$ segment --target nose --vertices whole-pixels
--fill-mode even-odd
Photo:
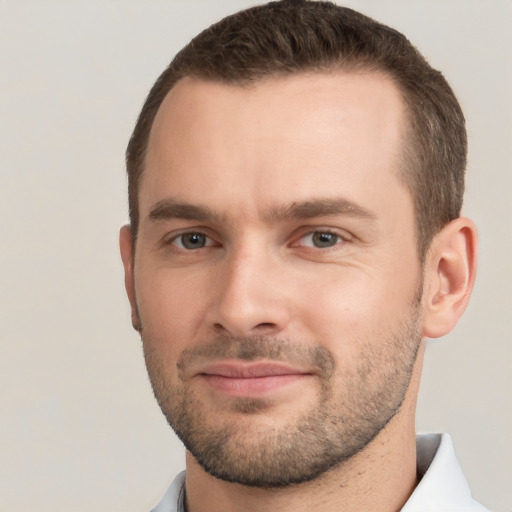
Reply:
[[[283,275],[283,269],[278,257],[273,256],[267,251],[259,250],[242,249],[234,252],[223,261],[216,280],[216,292],[210,310],[210,322],[216,332],[220,334],[235,337],[241,337],[271,335],[276,335],[285,330],[289,323],[292,304],[290,294]]]

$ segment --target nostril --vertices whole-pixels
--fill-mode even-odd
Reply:
[[[227,330],[222,324],[218,323],[214,323],[214,325],[213,326],[216,331],[222,332],[226,332]]]
[[[252,334],[263,336],[274,335],[279,331],[278,327],[275,323],[265,322],[264,323],[260,323],[255,326],[251,330]]]
[[[252,333],[267,334],[276,330],[277,326],[275,323],[269,322],[263,322],[256,325],[251,328],[243,329],[243,332],[238,330],[234,328],[230,329],[221,323],[217,322],[213,324],[214,330],[218,333],[225,336],[227,335],[246,336]]]
[[[257,325],[254,327],[257,329],[271,329],[275,328],[275,324],[271,323],[261,323]]]

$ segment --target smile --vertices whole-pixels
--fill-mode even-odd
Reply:
[[[279,363],[262,362],[249,364],[237,362],[225,362],[208,365],[198,375],[213,389],[228,395],[238,397],[255,397],[270,393],[311,376],[311,373]]]

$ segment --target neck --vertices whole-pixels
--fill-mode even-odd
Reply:
[[[279,489],[262,489],[226,482],[213,477],[204,471],[191,454],[187,453],[186,495],[188,512],[248,512],[266,510],[278,510],[282,512],[328,512],[332,511],[357,512],[368,509],[377,512],[393,512],[401,510],[417,484],[416,459],[416,440],[414,420],[416,402],[422,359],[422,349],[420,351],[408,392],[400,411],[367,447],[348,461],[310,482]]]

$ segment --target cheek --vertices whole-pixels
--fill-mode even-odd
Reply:
[[[136,274],[136,295],[145,341],[156,347],[166,347],[167,352],[179,353],[190,340],[195,336],[204,315],[203,299],[204,291],[198,276],[191,276],[179,271],[167,269],[163,269],[150,274],[144,273]]]
[[[412,272],[408,273],[406,279],[396,278],[396,272],[383,273],[361,268],[334,269],[329,275],[319,276],[309,282],[308,286],[302,287],[301,316],[306,330],[321,344],[330,344],[328,348],[334,351],[342,351],[344,356],[348,357],[352,354],[356,354],[362,343],[383,337],[394,329],[396,325],[406,320],[415,299],[419,284],[419,277]]]

